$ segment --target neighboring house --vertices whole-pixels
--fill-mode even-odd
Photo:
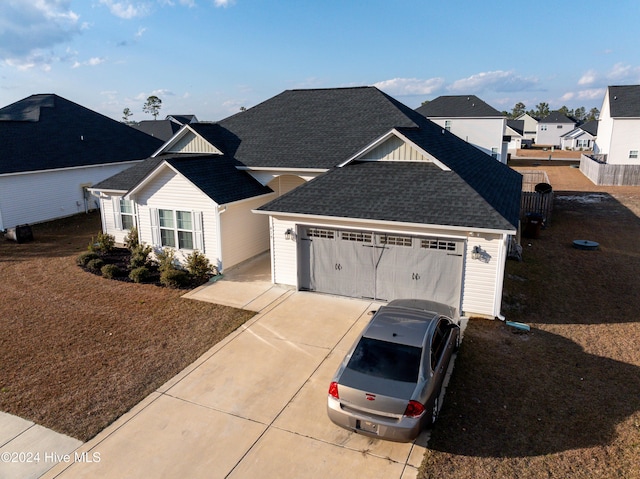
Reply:
[[[509,140],[505,138],[506,116],[474,95],[458,95],[456,96],[440,96],[416,109],[416,111],[437,124],[501,162],[506,164],[507,156],[507,148]]]
[[[147,134],[163,141],[167,141],[173,137],[180,129],[183,125],[196,122],[198,121],[195,115],[169,115],[163,120],[146,120],[136,123],[131,123],[130,126]]]
[[[561,149],[583,151],[592,149],[594,141],[597,135],[598,124],[598,120],[591,120],[578,126],[573,130],[561,136]]]
[[[37,223],[86,211],[96,208],[95,200],[87,191],[88,187],[131,166],[137,161],[145,159],[161,145],[161,141],[54,94],[38,94],[26,98],[0,109],[0,231],[23,224]]]
[[[537,127],[536,144],[555,147],[560,147],[561,143],[561,137],[575,128],[577,122],[558,111],[552,111],[549,115],[539,121]]]
[[[499,317],[507,247],[518,229],[522,176],[374,87],[286,91],[254,107],[216,123],[189,124],[145,162],[93,187],[103,206],[103,229],[122,235],[125,223],[138,223],[140,240],[157,248],[172,246],[181,257],[199,248],[221,271],[270,249],[273,282],[304,290],[389,301],[399,297],[430,298],[446,302],[470,314]]]
[[[516,153],[518,149],[525,147],[530,146],[530,140],[524,140],[524,144],[523,146],[524,132],[524,121],[520,120],[507,120],[505,132],[505,136],[510,138],[508,145],[508,152],[512,154]]]
[[[524,122],[523,133],[523,139],[529,140],[532,142],[536,142],[538,119],[535,118],[526,113],[521,114],[523,115],[518,116],[515,120]]]
[[[593,150],[594,155],[588,157],[583,155],[581,161],[581,171],[595,183],[605,185],[640,185],[640,85],[627,85],[625,86],[609,86],[606,91],[598,122],[597,136]]]

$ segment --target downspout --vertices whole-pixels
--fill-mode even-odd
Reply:
[[[216,231],[218,251],[218,264],[217,266],[219,274],[223,273],[222,250],[222,238],[221,217],[222,213],[226,212],[228,206],[224,205],[216,205],[215,209],[216,215]]]
[[[501,321],[505,322],[506,320],[505,316],[501,312],[501,307],[504,284],[504,278],[506,271],[506,260],[505,258],[508,247],[509,235],[505,234],[503,238],[503,246],[500,250],[500,256],[498,264],[500,265],[500,273],[497,286],[500,290],[500,294],[496,301],[495,308],[493,309],[497,311],[496,318]]]

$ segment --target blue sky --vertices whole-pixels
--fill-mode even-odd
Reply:
[[[475,94],[498,110],[510,110],[521,100],[529,109],[544,101],[552,108],[601,107],[606,85],[640,84],[640,38],[638,34],[640,0],[527,1],[469,0],[369,0],[365,1],[333,0],[0,0],[0,108],[35,93],[54,93],[118,120],[127,106],[137,121],[153,118],[141,110],[147,96],[154,94],[162,99],[161,119],[170,114],[196,114],[200,120],[218,120],[259,103],[287,89],[374,85],[414,109],[423,101],[442,95]]]

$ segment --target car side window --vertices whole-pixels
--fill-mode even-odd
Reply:
[[[442,318],[438,323],[432,340],[431,347],[431,369],[435,370],[440,358],[446,347],[447,342],[448,334],[450,334],[450,328],[448,328],[448,323],[446,319]]]

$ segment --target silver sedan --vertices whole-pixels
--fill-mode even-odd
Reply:
[[[360,434],[394,441],[407,442],[416,438],[423,428],[434,424],[439,411],[439,398],[443,380],[453,353],[459,346],[460,338],[459,317],[455,308],[431,301],[408,299],[393,301],[379,309],[349,351],[334,376],[329,388],[327,409],[329,418],[337,425]]]

